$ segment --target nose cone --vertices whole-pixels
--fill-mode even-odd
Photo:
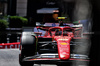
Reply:
[[[70,58],[70,43],[71,37],[58,37],[60,38],[56,38],[58,49],[59,58],[63,60],[66,60]]]
[[[65,60],[69,59],[70,55],[68,54],[61,54],[59,58],[63,60]]]

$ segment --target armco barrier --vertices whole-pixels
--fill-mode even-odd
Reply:
[[[0,49],[13,49],[21,47],[20,46],[20,42],[17,42],[13,43],[4,43],[0,44]]]

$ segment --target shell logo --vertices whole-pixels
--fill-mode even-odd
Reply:
[[[36,60],[38,59],[34,59],[32,60]]]
[[[64,59],[66,56],[67,55],[64,55]]]
[[[59,43],[62,45],[67,45],[69,43]]]

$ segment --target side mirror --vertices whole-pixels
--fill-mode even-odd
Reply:
[[[41,26],[40,22],[36,22],[36,26]]]
[[[37,35],[40,35],[41,37],[42,33],[43,32],[33,32]]]

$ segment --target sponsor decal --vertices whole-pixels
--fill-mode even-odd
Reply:
[[[0,46],[1,49],[3,46]]]
[[[12,46],[14,45],[10,45],[10,48],[14,47]]]
[[[63,45],[67,45],[69,43],[64,43],[66,42],[62,43],[59,44]]]
[[[6,44],[0,44],[0,49],[9,49],[20,48],[20,44],[16,43],[15,44],[13,43],[8,43]]]
[[[56,27],[54,26],[59,26],[59,23],[45,23],[44,25],[49,26]],[[63,23],[65,25],[70,25],[72,28],[73,24]]]
[[[80,24],[78,25],[74,25],[71,27],[82,27],[84,25]]]
[[[36,60],[38,59],[34,59],[32,60]]]
[[[66,58],[66,55],[62,56],[65,58]]]
[[[55,27],[57,25],[54,23],[53,22],[52,27]]]
[[[67,41],[69,39],[59,39],[57,40]]]

